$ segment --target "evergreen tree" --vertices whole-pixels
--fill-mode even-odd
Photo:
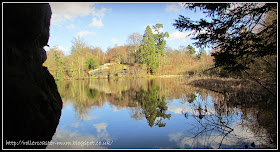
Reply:
[[[164,51],[166,44],[166,40],[163,39],[166,37],[168,38],[169,37],[169,33],[168,32],[162,33],[164,32],[161,32],[162,27],[163,29],[163,25],[161,24],[157,24],[153,26],[154,31],[155,29],[156,34],[154,34],[154,38],[156,47],[156,53],[162,55],[162,56],[164,55]]]
[[[155,43],[154,36],[150,27],[151,26],[147,26],[145,31],[145,35],[144,33],[139,50],[140,62],[142,64],[146,64],[147,66],[147,72],[148,74],[156,72],[155,71],[155,70],[159,65],[159,64],[156,60],[156,48]]]
[[[194,48],[190,45],[188,45],[187,48],[187,53],[191,55],[195,54],[196,52],[195,48]]]
[[[190,20],[190,18],[180,15],[179,19],[175,21],[174,26],[181,31],[185,30],[196,31],[194,39],[198,41],[194,43],[198,47],[212,47],[216,50],[221,50],[213,53],[215,64],[216,67],[224,67],[224,69],[231,71],[244,71],[249,68],[249,64],[254,63],[256,57],[263,57],[269,55],[275,55],[277,51],[277,16],[272,20],[270,24],[265,24],[264,19],[270,12],[274,12],[275,16],[277,15],[277,3],[192,3],[184,5],[191,10],[199,8],[211,18],[210,20],[202,19],[195,21]],[[262,29],[259,32],[258,29]]]
[[[191,3],[185,5],[189,10],[199,8],[211,18],[210,20],[202,19],[199,21],[192,21],[190,18],[180,15],[179,19],[175,21],[174,26],[181,31],[186,30],[197,31],[194,33],[195,37],[193,39],[198,41],[194,43],[198,47],[211,47],[218,51],[212,53],[215,63],[215,67],[222,67],[226,70],[232,72],[232,71],[239,74],[246,74],[251,79],[258,83],[266,90],[276,97],[276,93],[268,89],[260,80],[255,78],[248,72],[256,60],[268,58],[277,55],[277,3],[202,3]],[[272,90],[276,91],[276,87],[271,85]],[[266,84],[270,84],[274,82],[269,82]],[[275,77],[276,73],[272,75]]]
[[[160,127],[165,127],[166,123],[162,122],[162,120],[167,118],[168,120],[171,118],[171,114],[168,114],[166,113],[168,109],[165,97],[161,97],[159,94],[160,90],[160,87],[155,84],[155,81],[151,80],[149,84],[148,82],[148,90],[141,89],[138,96],[138,102],[139,102],[142,109],[142,111],[145,116],[150,127],[153,127],[154,125]],[[155,120],[158,118],[159,118],[157,121]]]

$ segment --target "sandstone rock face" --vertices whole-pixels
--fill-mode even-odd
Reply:
[[[3,148],[19,148],[23,149],[28,148],[44,148],[48,145],[44,144],[51,140],[56,130],[61,115],[62,101],[53,77],[49,72],[47,68],[41,65],[47,58],[45,50],[42,48],[48,43],[49,35],[49,30],[51,15],[51,9],[49,4],[32,4],[28,3],[22,4],[8,3],[4,3],[3,8],[3,92]],[[17,142],[16,145],[8,145],[11,141]],[[28,143],[37,143],[34,145],[25,145]]]

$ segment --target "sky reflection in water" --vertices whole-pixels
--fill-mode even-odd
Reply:
[[[151,80],[141,79],[123,80],[86,80],[57,82],[58,88],[64,103],[60,122],[51,142],[72,143],[69,145],[60,145],[54,144],[46,147],[50,149],[92,149],[115,148],[120,149],[125,148],[134,149],[150,148],[171,149],[181,148],[190,149],[215,149],[219,148],[224,149],[229,148],[244,149],[247,144],[249,148],[261,148],[269,146],[270,139],[267,135],[267,131],[262,126],[258,125],[254,112],[259,110],[252,106],[244,112],[244,108],[237,108],[228,103],[222,95],[205,90],[199,89],[183,84],[183,82],[177,79],[159,79]],[[87,141],[91,145],[84,145]]]

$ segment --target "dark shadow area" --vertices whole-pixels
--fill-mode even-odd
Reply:
[[[46,59],[46,51],[42,48],[47,45],[49,37],[49,30],[51,15],[51,9],[49,4],[27,4],[5,3],[3,5],[3,92],[3,149],[11,149],[15,148],[20,149],[33,149],[46,148],[47,142],[51,140],[56,130],[61,115],[62,101],[53,77],[46,67],[42,66]]]

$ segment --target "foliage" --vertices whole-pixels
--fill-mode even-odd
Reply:
[[[79,36],[74,37],[73,41],[72,39],[72,44],[73,44],[71,48],[71,54],[73,54],[75,52],[81,52],[85,47],[86,49],[86,44],[83,38],[78,35]]]
[[[197,56],[199,60],[201,59],[203,54],[205,54],[205,52],[204,48],[200,48],[199,52],[198,52]]]
[[[87,53],[89,53],[85,56],[94,57],[95,57],[95,60],[98,65],[105,64],[108,57],[107,57],[103,51],[99,48],[93,48],[89,49]]]
[[[118,63],[119,64],[127,63],[128,55],[126,49],[126,47],[121,46],[117,46],[107,51],[107,54],[109,58],[109,62],[114,61]]]
[[[97,68],[97,64],[94,59],[93,57],[89,57],[91,58],[87,58],[85,62],[85,69],[90,70],[88,69],[93,69]]]
[[[155,70],[159,65],[157,61],[156,60],[156,48],[154,38],[154,36],[150,27],[151,26],[147,26],[141,42],[140,49],[139,47],[140,52],[139,57],[140,55],[140,63],[143,64],[147,64],[147,71],[148,73],[152,73],[156,71]]]
[[[157,24],[153,26],[154,31],[155,29],[156,34],[153,34],[156,47],[156,53],[162,55],[162,56],[164,55],[164,51],[166,44],[166,40],[164,40],[165,36],[167,38],[169,37],[169,33],[168,32],[162,33],[164,32],[160,32],[163,27],[163,25],[161,24]]]
[[[168,32],[163,33],[161,31],[163,27],[163,25],[161,24],[157,24],[153,26],[154,31],[155,29],[155,33],[154,35],[150,27],[151,26],[147,26],[141,42],[141,44],[139,48],[139,63],[148,65],[147,66],[147,72],[148,74],[152,73],[152,74],[156,72],[157,68],[161,65],[162,60],[162,56],[166,55],[165,54],[164,52],[166,45],[166,40],[163,39],[166,37],[168,38],[169,36]]]
[[[276,17],[267,25],[263,20],[270,12],[277,13],[277,5],[272,3],[236,3],[238,4],[230,3],[192,3],[184,5],[191,10],[198,8],[204,11],[211,20],[201,19],[198,21],[193,21],[189,18],[181,15],[178,20],[175,20],[174,26],[181,31],[186,30],[190,30],[195,31],[194,36],[195,34],[194,40],[199,40],[194,44],[199,47],[211,47],[220,50],[212,54],[214,57],[216,67],[221,66],[230,71],[241,71],[249,68],[249,64],[255,62],[254,57],[263,57],[263,56],[276,54],[277,44],[276,45],[277,21]]]
[[[156,122],[156,125],[160,127],[164,127],[166,124],[162,122],[161,123],[162,119],[166,119],[166,118],[170,119],[171,115],[172,114],[166,114],[166,110],[169,108],[165,105],[167,104],[165,101],[165,97],[159,97],[158,95],[160,90],[159,86],[155,85],[155,83],[152,79],[148,85],[148,91],[141,89],[139,95],[138,102],[140,102],[142,110],[147,120],[150,127],[153,127],[155,123],[155,121],[157,117],[161,118],[160,120]]]
[[[187,49],[187,53],[191,55],[194,55],[196,52],[195,48],[192,47],[194,46],[189,45],[185,48]]]
[[[143,37],[141,34],[134,32],[136,33],[131,33],[133,34],[129,35],[127,42],[128,40],[128,44],[127,51],[129,57],[129,61],[127,62],[132,63],[134,63],[139,62],[138,59],[139,48],[141,41]]]
[[[82,79],[94,76],[95,77],[104,78],[109,75],[115,77],[123,76],[128,77],[144,77],[148,74],[159,75],[164,75],[188,74],[188,72],[197,69],[195,73],[204,69],[212,65],[213,64],[212,59],[209,55],[205,54],[205,59],[198,62],[197,58],[194,56],[195,50],[191,45],[185,46],[181,46],[179,50],[174,50],[170,48],[166,47],[166,43],[165,38],[168,37],[168,32],[162,33],[163,24],[157,24],[153,26],[154,34],[149,26],[143,35],[136,33],[129,35],[127,42],[124,46],[116,46],[112,48],[108,48],[106,52],[103,52],[99,47],[92,47],[87,44],[83,38],[78,36],[73,38],[72,42],[71,53],[70,55],[65,56],[61,50],[57,47],[52,48],[47,52],[48,58],[45,64],[49,69],[52,75],[53,75],[58,79]],[[87,71],[92,70],[99,66],[102,67],[106,63],[114,63],[119,64],[100,71],[92,71],[90,75]],[[125,65],[126,68],[118,67],[118,65]],[[60,50],[56,53],[52,50]]]
[[[62,79],[64,76],[63,72],[64,62],[64,54],[59,48],[55,46],[55,47],[50,49],[47,53],[47,59],[45,63],[43,64],[48,67],[50,71],[50,73],[52,73],[56,80],[57,79]]]
[[[99,93],[97,89],[93,89],[89,88],[87,91],[87,93],[86,93],[88,98],[91,99],[95,99],[98,94]]]
[[[167,101],[180,98],[182,97],[187,99],[185,100],[195,100],[195,97],[193,97],[196,91],[191,87],[187,85],[181,85],[181,81],[175,81],[171,79],[156,79],[152,80],[142,79],[120,79],[117,81],[110,80],[92,81],[85,80],[63,81],[56,81],[58,89],[65,104],[72,103],[78,115],[79,119],[86,119],[86,117],[89,113],[92,107],[100,107],[104,106],[108,102],[113,105],[118,109],[129,107],[128,109],[138,109],[138,114],[136,111],[132,111],[131,116],[134,119],[140,120],[142,119],[147,120],[147,124],[151,127],[163,127],[167,124],[167,119],[171,119],[171,115],[168,111]],[[190,94],[186,97],[183,96],[186,92]],[[165,97],[168,96],[168,99]]]

